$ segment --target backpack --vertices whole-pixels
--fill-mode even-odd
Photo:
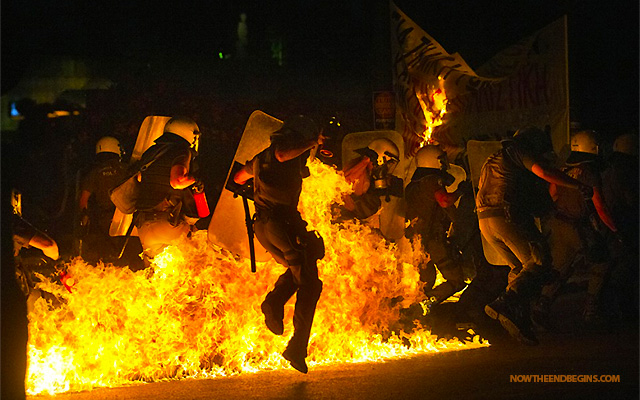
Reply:
[[[165,153],[169,150],[170,146],[166,146],[159,149],[159,150],[148,162],[144,163],[139,162],[132,165],[124,179],[109,191],[109,197],[118,210],[125,214],[131,214],[135,212],[137,200],[140,194],[140,183],[138,180],[138,174],[145,170]]]

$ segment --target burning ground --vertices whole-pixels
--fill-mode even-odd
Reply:
[[[214,377],[290,367],[280,355],[292,333],[293,298],[285,307],[285,335],[275,336],[265,328],[260,303],[284,268],[273,261],[258,263],[257,274],[250,273],[249,260],[237,258],[222,249],[210,247],[204,231],[199,231],[193,238],[166,249],[149,269],[133,272],[129,269],[100,264],[94,267],[77,258],[66,266],[75,283],[70,294],[61,284],[42,277],[38,287],[62,300],[57,306],[39,298],[30,314],[27,383],[28,394],[76,391],[169,379]],[[438,339],[418,324],[410,327],[400,323],[400,310],[424,299],[416,265],[423,255],[419,247],[404,239],[391,245],[371,228],[358,223],[331,224],[331,205],[351,189],[341,174],[319,162],[311,162],[311,176],[305,180],[300,205],[303,218],[325,239],[326,255],[318,264],[324,289],[316,311],[307,361],[311,367],[328,363],[377,361],[420,353],[468,349],[489,345],[477,335],[472,342]]]

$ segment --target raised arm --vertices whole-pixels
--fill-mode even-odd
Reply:
[[[295,158],[299,156],[308,150],[309,150],[324,143],[325,137],[320,133],[317,138],[306,141],[300,142],[294,142],[286,141],[276,145],[274,153],[276,158],[279,162],[284,162]]]

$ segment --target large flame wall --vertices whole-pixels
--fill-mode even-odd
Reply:
[[[59,284],[43,278],[40,289],[55,294],[63,303],[55,305],[40,298],[30,314],[27,385],[29,394],[87,390],[92,388],[188,377],[211,377],[280,368],[290,368],[281,355],[292,332],[293,300],[287,304],[284,336],[275,336],[266,329],[259,305],[284,268],[273,261],[258,264],[257,273],[251,274],[248,260],[235,258],[222,249],[211,248],[203,231],[192,238],[166,249],[156,260],[152,268],[136,272],[108,265],[91,266],[77,258],[67,266],[76,283],[71,294]],[[425,256],[407,240],[391,245],[368,227],[355,223],[330,225],[330,205],[350,189],[341,174],[319,162],[311,162],[312,177],[305,179],[300,209],[312,229],[318,230],[325,240],[326,256],[319,263],[320,276],[324,283],[324,289],[318,305],[310,342],[308,362],[310,366],[336,362],[359,362],[433,351],[464,349],[489,345],[477,337],[473,343],[439,340],[419,326],[409,332],[398,331],[399,309],[423,299],[415,262]]]

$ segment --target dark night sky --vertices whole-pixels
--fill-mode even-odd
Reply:
[[[162,53],[171,56],[197,56],[202,53],[233,52],[234,35],[239,14],[246,11],[253,45],[257,47],[261,45],[257,38],[266,37],[268,28],[284,35],[290,47],[291,57],[302,69],[330,60],[345,71],[362,69],[374,64],[385,49],[378,40],[388,38],[386,22],[378,10],[385,10],[386,0],[281,0],[276,2],[232,0],[164,2],[160,1],[6,0],[2,4],[2,73],[3,93],[15,83],[30,54],[66,54],[95,57],[124,58]],[[450,52],[459,52],[472,67],[477,67],[495,53],[567,13],[569,25],[571,103],[578,118],[596,128],[638,126],[638,1],[632,0],[396,0],[396,4]]]

